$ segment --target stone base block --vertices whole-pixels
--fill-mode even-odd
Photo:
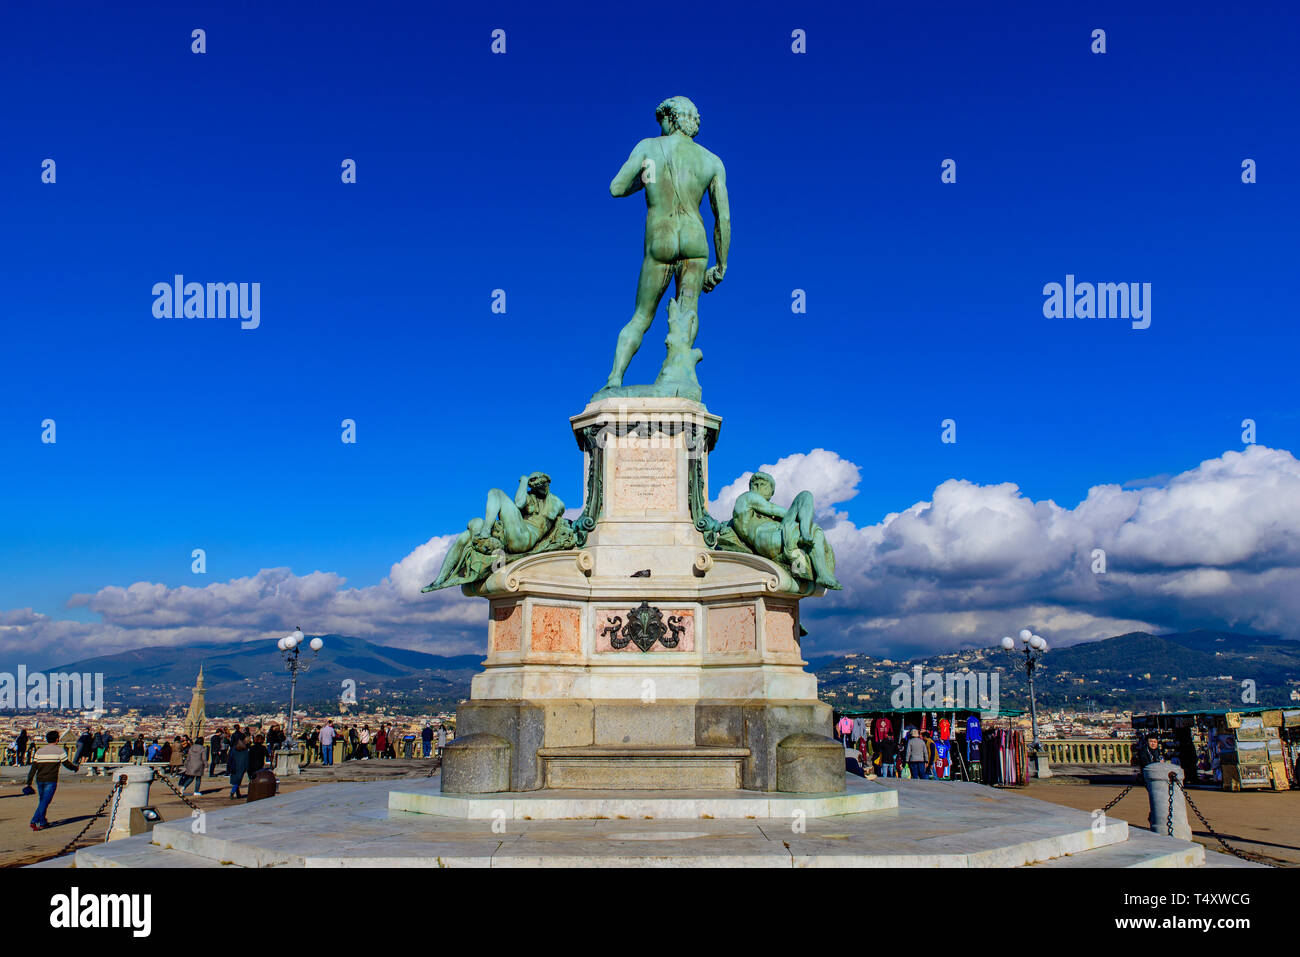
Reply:
[[[742,777],[741,765],[748,753],[742,749],[710,748],[657,749],[653,748],[597,748],[544,749],[538,753],[544,762],[546,787],[552,789],[621,790],[739,790]]]
[[[699,702],[697,706],[696,741],[701,746],[745,747],[750,753],[743,766],[743,787],[748,790],[772,791],[781,790],[778,781],[778,744],[793,734],[824,736],[830,729],[831,707],[821,701],[769,701],[749,703],[725,701]],[[841,750],[837,763],[836,781],[825,790],[840,791],[844,790],[844,764]]]
[[[443,750],[443,763],[441,775],[441,790],[455,794],[472,794],[510,791],[511,743],[501,736],[484,733],[456,736]]]
[[[805,793],[822,793],[844,788],[844,750],[841,743],[826,736],[807,733],[795,733],[781,740],[777,746],[777,790],[782,792]]]
[[[748,752],[741,762],[741,782],[725,786],[758,791],[777,791],[777,744],[792,734],[826,735],[830,727],[830,706],[817,700],[661,699],[652,703],[602,699],[554,699],[532,700],[488,699],[465,702],[457,710],[457,728],[461,735],[492,734],[510,743],[509,791],[528,791],[548,786],[542,750],[583,748],[730,749]],[[843,790],[842,759],[838,786],[830,790]]]

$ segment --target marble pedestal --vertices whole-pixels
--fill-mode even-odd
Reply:
[[[593,403],[570,421],[585,464],[584,514],[574,523],[586,537],[580,548],[536,554],[509,563],[464,592],[490,600],[488,652],[482,673],[473,678],[471,700],[458,708],[457,734],[492,735],[509,747],[510,791],[528,791],[551,786],[603,789],[740,788],[757,791],[777,790],[777,746],[792,735],[827,735],[831,708],[816,698],[816,683],[800,653],[799,601],[823,591],[761,556],[713,549],[708,542],[708,453],[716,443],[721,421],[700,404],[682,399],[611,399]],[[447,754],[450,781],[490,780],[492,776],[455,765],[501,749],[482,747]],[[824,752],[812,747],[803,763],[826,760]]]

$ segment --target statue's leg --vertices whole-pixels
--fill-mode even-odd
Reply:
[[[835,566],[833,552],[826,540],[822,528],[815,527],[812,539],[812,546],[809,550],[815,576],[815,581],[829,588],[837,588],[841,587],[835,576]]]
[[[638,350],[644,335],[652,322],[660,301],[672,276],[673,264],[660,263],[648,254],[644,258],[639,278],[634,315],[619,333],[613,367],[607,382],[607,387],[621,387],[628,365]]]
[[[796,495],[782,522],[783,547],[786,555],[790,556],[799,546],[801,542],[809,541],[813,538],[814,498],[812,493],[805,490]]]
[[[693,346],[698,333],[698,303],[702,290],[702,285],[707,269],[707,258],[692,258],[680,261],[676,274],[676,297],[678,309],[689,316],[689,324],[686,341],[688,348]]]
[[[453,542],[446,555],[439,572],[433,584],[438,587],[443,584],[459,564],[466,548],[475,534],[473,526],[477,519],[471,521],[469,529],[458,536]]]
[[[506,525],[506,508],[517,510],[514,505],[513,499],[500,489],[495,488],[488,491],[485,515],[476,537],[486,538],[490,537],[494,523],[499,519]]]
[[[535,530],[524,521],[522,513],[511,498],[501,493],[503,500],[499,502],[499,517],[503,527],[503,544],[507,552],[518,554],[527,550],[534,544],[533,537]]]

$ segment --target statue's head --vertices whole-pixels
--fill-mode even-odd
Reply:
[[[530,493],[543,497],[548,494],[551,482],[551,478],[548,474],[541,472],[533,472],[528,478],[528,489]]]
[[[700,126],[700,114],[695,105],[685,96],[674,96],[665,100],[656,108],[655,115],[665,136],[678,131],[693,139],[698,134]]]
[[[766,499],[770,501],[775,491],[775,480],[770,474],[760,471],[753,474],[749,482],[749,491],[756,492],[761,495]]]

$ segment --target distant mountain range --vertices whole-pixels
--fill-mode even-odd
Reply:
[[[1290,704],[1290,693],[1300,687],[1300,643],[1271,636],[1250,636],[1228,632],[1196,631],[1158,636],[1139,632],[1049,650],[1035,676],[1038,699],[1043,706],[1085,709],[1159,708],[1224,707],[1243,703],[1243,680],[1252,680],[1259,704]],[[83,660],[44,671],[104,672],[105,707],[136,707],[150,711],[188,704],[200,663],[204,670],[209,711],[262,710],[287,705],[289,677],[274,639],[237,644],[217,643],[137,650]],[[346,681],[354,682],[359,706],[445,710],[468,697],[471,677],[482,669],[483,655],[442,656],[378,645],[356,637],[324,634],[325,648],[298,680],[297,701],[303,704],[337,704]],[[1012,670],[1012,655],[997,647],[944,653],[902,661],[860,655],[810,657],[822,697],[839,705],[885,707],[892,689],[890,676],[919,664],[927,670],[999,670],[1001,703],[1014,707],[1027,706],[1027,685],[1023,675]]]
[[[43,671],[104,673],[105,706],[159,710],[171,705],[187,706],[201,664],[203,669],[209,713],[224,707],[253,710],[288,705],[289,673],[273,638],[236,644],[210,643],[171,647],[152,647],[86,659]],[[468,694],[470,678],[482,668],[483,655],[441,656],[374,644],[358,637],[323,635],[324,647],[314,661],[311,651],[304,650],[301,660],[311,666],[299,675],[295,701],[306,705],[339,702],[346,681],[355,682],[355,693],[360,706],[381,702],[391,707],[417,702],[422,710],[434,705],[451,707]]]
[[[1163,703],[1169,710],[1226,707],[1245,704],[1243,681],[1252,681],[1255,702],[1265,705],[1289,705],[1291,692],[1300,688],[1300,642],[1269,636],[1254,636],[1214,630],[1158,635],[1139,632],[1048,650],[1035,674],[1035,691],[1040,706],[1085,710],[1110,709],[1158,710]],[[811,659],[823,698],[839,705],[884,706],[893,687],[889,676],[919,664],[928,670],[999,670],[1000,700],[1005,707],[1028,707],[1028,687],[1024,674],[1013,670],[1012,654],[998,647],[954,652],[886,664],[864,655]]]

